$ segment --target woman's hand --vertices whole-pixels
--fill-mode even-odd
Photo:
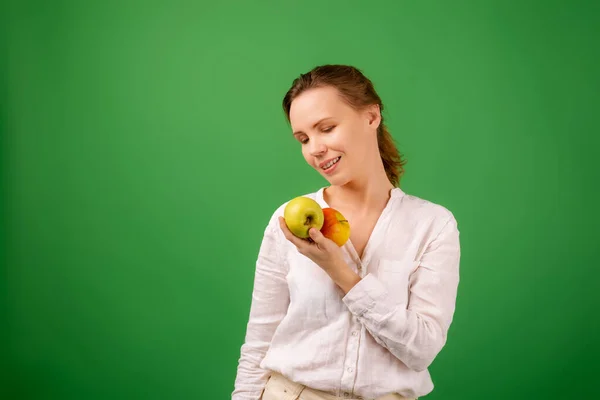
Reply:
[[[279,217],[280,226],[287,240],[296,246],[299,252],[309,258],[327,272],[331,271],[345,264],[341,250],[337,244],[324,236],[317,228],[311,228],[309,232],[311,240],[299,238],[292,233],[288,228],[283,217]]]
[[[341,248],[335,242],[325,237],[316,227],[309,230],[310,240],[297,237],[288,228],[283,217],[279,217],[279,223],[286,239],[296,246],[299,252],[309,258],[318,265],[346,292],[350,290],[361,278],[345,262]]]

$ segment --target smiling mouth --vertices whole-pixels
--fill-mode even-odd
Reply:
[[[327,170],[335,165],[341,158],[341,156],[338,157],[330,161],[326,164],[321,167],[321,169],[326,170]]]

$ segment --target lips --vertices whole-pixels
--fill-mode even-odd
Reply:
[[[319,164],[319,167],[322,169],[326,169],[338,162],[341,157],[342,156],[337,156],[339,157],[332,158],[325,161]]]

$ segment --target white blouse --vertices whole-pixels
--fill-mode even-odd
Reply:
[[[239,361],[232,400],[259,399],[271,370],[279,372],[291,380],[342,397],[375,398],[392,392],[411,398],[423,396],[432,391],[434,386],[427,369],[445,344],[448,330],[453,318],[459,280],[460,245],[457,223],[452,213],[442,206],[406,193],[395,187],[387,204],[377,222],[360,260],[350,240],[343,247],[344,257],[349,266],[363,278],[346,295],[320,267],[304,256],[283,235],[277,222],[287,203],[282,204],[270,218],[258,253],[249,319]],[[322,188],[316,192],[304,195],[316,200],[322,207],[327,207]]]

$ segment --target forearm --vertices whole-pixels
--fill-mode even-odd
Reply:
[[[349,310],[356,316],[378,342],[412,369],[419,371],[427,368],[445,344],[448,330],[453,318],[459,281],[460,247],[458,237],[459,233],[454,219],[450,217],[435,239],[430,242],[425,252],[418,262],[418,267],[411,275],[407,284],[409,288],[409,301],[399,300],[388,291],[389,283],[382,282],[374,274],[367,275],[348,292],[343,299]]]
[[[343,299],[349,309],[360,321],[378,343],[387,349],[410,368],[417,371],[423,370],[428,367],[444,345],[446,340],[446,330],[433,315],[429,315],[425,309],[417,310],[408,309],[403,305],[395,303],[383,284],[372,275],[368,275]]]
[[[289,295],[286,278],[288,266],[277,250],[281,245],[277,238],[277,232],[275,227],[272,223],[266,229],[257,259],[249,318],[246,329],[245,339],[241,349],[234,389],[231,399],[240,400],[258,400],[260,397],[268,378],[268,371],[262,369],[260,365],[268,350],[274,333],[281,321],[285,316],[289,302]]]
[[[258,367],[265,353],[262,349],[256,348],[249,344],[245,344],[242,348],[241,356],[239,360],[234,390],[232,394],[232,400],[258,400],[261,395],[268,378],[268,372]]]
[[[338,265],[331,269],[328,273],[332,280],[343,290],[344,294],[346,294],[357,284],[361,281],[361,277],[357,273],[353,271],[345,261],[339,261]]]

